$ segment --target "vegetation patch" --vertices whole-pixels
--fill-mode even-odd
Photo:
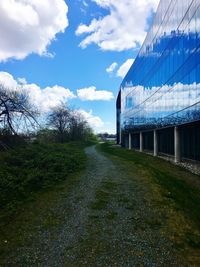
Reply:
[[[195,175],[184,169],[162,159],[153,157],[136,151],[130,151],[126,149],[114,146],[110,143],[98,144],[98,150],[111,156],[113,160],[121,162],[126,167],[127,171],[134,172],[134,175],[139,175],[143,179],[142,183],[146,183],[147,187],[151,188],[152,195],[149,195],[149,199],[156,207],[159,211],[160,215],[156,218],[149,218],[144,222],[147,227],[160,229],[161,234],[167,235],[173,241],[175,246],[181,251],[188,260],[192,264],[196,254],[200,247],[200,189],[197,182],[200,178],[198,175]],[[129,204],[128,200],[119,197],[119,201],[126,202]],[[132,206],[127,205],[127,209],[132,208]],[[164,224],[166,228],[162,228]],[[163,223],[165,220],[167,224]]]
[[[84,152],[84,145],[76,143],[61,144],[58,143],[54,144],[31,144],[11,150],[0,152],[0,208],[2,212],[0,214],[2,217],[6,212],[12,214],[20,203],[22,203],[33,198],[35,192],[48,189],[62,181],[67,179],[70,174],[77,172],[85,168],[86,164],[86,156]]]
[[[129,151],[123,148],[113,147],[112,144],[105,143],[98,146],[98,149],[111,155],[113,155],[127,162],[130,162],[138,168],[140,173],[142,173],[147,176],[160,186],[163,197],[172,199],[175,206],[177,210],[181,210],[186,215],[198,226],[200,222],[200,188],[193,186],[194,185],[190,182],[195,179],[200,179],[200,177],[191,173],[180,167],[175,166],[167,161],[157,158],[141,153],[133,151]]]
[[[97,210],[105,209],[108,204],[110,199],[110,195],[109,192],[107,192],[103,190],[97,190],[96,193],[96,197],[95,202],[94,200],[91,204],[91,208]]]
[[[118,184],[118,183],[112,180],[107,180],[102,182],[102,187],[106,189],[107,190],[113,190],[117,188]]]
[[[18,184],[14,187],[16,191],[4,203],[4,207],[1,202],[0,216],[0,266],[6,266],[7,255],[12,251],[14,252],[25,244],[29,248],[29,242],[33,242],[34,238],[34,233],[38,232],[38,224],[42,231],[47,231],[51,233],[52,237],[56,238],[56,229],[65,223],[65,219],[64,214],[71,214],[71,207],[66,202],[64,206],[59,207],[60,203],[66,199],[73,188],[79,184],[81,175],[84,171],[87,160],[84,149],[87,144],[74,142],[65,144],[48,144],[44,145],[32,144],[22,148],[18,148],[14,151],[1,152],[1,158],[0,162],[2,170],[12,173],[10,183],[5,183],[5,186],[16,184],[18,178]],[[43,177],[37,185],[33,185],[37,168],[41,173],[41,177]],[[22,171],[23,176],[14,176],[15,173],[12,169],[12,167]],[[23,181],[27,176],[24,174],[31,174],[33,180]],[[5,188],[1,185],[0,197],[5,196],[4,192]],[[29,169],[26,162],[33,162],[32,167]],[[25,256],[26,260],[29,256],[27,251]],[[16,165],[21,161],[21,166]],[[14,165],[10,165],[11,159]],[[16,162],[13,160],[16,156]],[[60,170],[58,167],[60,163]],[[49,162],[47,168],[47,162]],[[72,160],[73,164],[71,165]]]
[[[106,216],[107,219],[112,220],[113,220],[117,217],[118,213],[113,211],[109,211],[109,212]]]

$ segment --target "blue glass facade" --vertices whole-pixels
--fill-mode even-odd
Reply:
[[[164,0],[160,2],[153,24],[135,61],[121,84],[121,127],[141,128],[152,127],[157,127],[186,122],[199,119],[200,115],[199,107],[200,97],[200,0],[193,1],[185,0]]]
[[[161,0],[156,13],[152,27],[149,31],[138,55],[130,69],[121,84],[118,99],[118,103],[120,97],[120,103],[117,104],[118,116],[117,120],[118,122],[118,140],[121,131],[131,130],[132,133],[149,129],[157,129],[189,123],[200,120],[200,0]]]

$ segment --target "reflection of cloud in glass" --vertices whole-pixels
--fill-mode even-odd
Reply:
[[[149,127],[147,126],[159,127],[186,122],[200,118],[200,112],[199,108],[200,98],[200,83],[196,84],[197,83],[189,84],[175,83],[172,87],[166,85],[161,88],[157,87],[150,88],[144,88],[143,86],[129,87],[127,89],[129,93],[127,97],[125,97],[124,92],[126,92],[126,88],[122,91],[122,99],[125,99],[122,102],[122,113],[124,125],[128,125],[135,128],[140,127]],[[154,97],[150,97],[153,93]]]
[[[187,34],[191,32],[195,33],[200,30],[200,20],[199,1],[189,1],[191,2],[185,1],[174,1],[164,0],[166,1],[161,1],[155,18],[154,23],[146,38],[143,46],[140,52],[141,54],[145,53],[147,47],[153,45],[157,40],[163,36],[170,36],[175,28],[178,32]]]
[[[199,105],[200,99],[200,1],[164,0],[161,1],[152,26],[139,53],[130,69],[124,79],[121,85],[121,102],[122,120],[125,125],[137,126],[143,128],[149,125],[159,127],[185,122],[190,122],[200,117]]]
[[[159,114],[166,114],[178,111],[194,104],[200,99],[200,84],[192,83],[194,84],[189,84],[175,83],[172,87],[167,85],[163,86],[160,90],[160,87],[144,88],[143,86],[129,87],[127,88],[130,93],[125,98],[126,102],[122,104],[122,112],[126,115],[132,115],[138,116],[138,114],[141,110],[145,113],[147,113],[146,116],[151,117],[154,113]],[[125,91],[126,92],[126,88],[124,88],[123,95]],[[132,105],[131,107],[130,102]]]

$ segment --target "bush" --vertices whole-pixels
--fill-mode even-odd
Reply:
[[[32,192],[46,189],[44,188],[50,187],[59,181],[67,179],[70,173],[74,173],[84,168],[86,163],[86,157],[82,146],[71,143],[67,144],[31,144],[18,148],[15,150],[11,150],[4,152],[0,152],[0,208],[4,208],[12,203],[13,205],[17,202],[22,201],[28,197]]]

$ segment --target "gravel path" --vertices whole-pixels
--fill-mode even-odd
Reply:
[[[56,223],[50,227],[44,227],[45,215],[40,215],[34,228],[34,232],[30,233],[23,245],[10,255],[5,266],[32,266],[45,267],[84,266],[151,266],[184,266],[177,260],[173,246],[169,240],[164,237],[163,230],[165,226],[165,222],[164,215],[159,213],[149,200],[151,192],[142,176],[141,177],[131,172],[121,163],[113,161],[96,151],[95,147],[90,147],[85,150],[89,158],[87,170],[80,178],[80,183],[78,183],[68,195],[62,194],[59,199],[47,214],[52,213],[56,219]]]

